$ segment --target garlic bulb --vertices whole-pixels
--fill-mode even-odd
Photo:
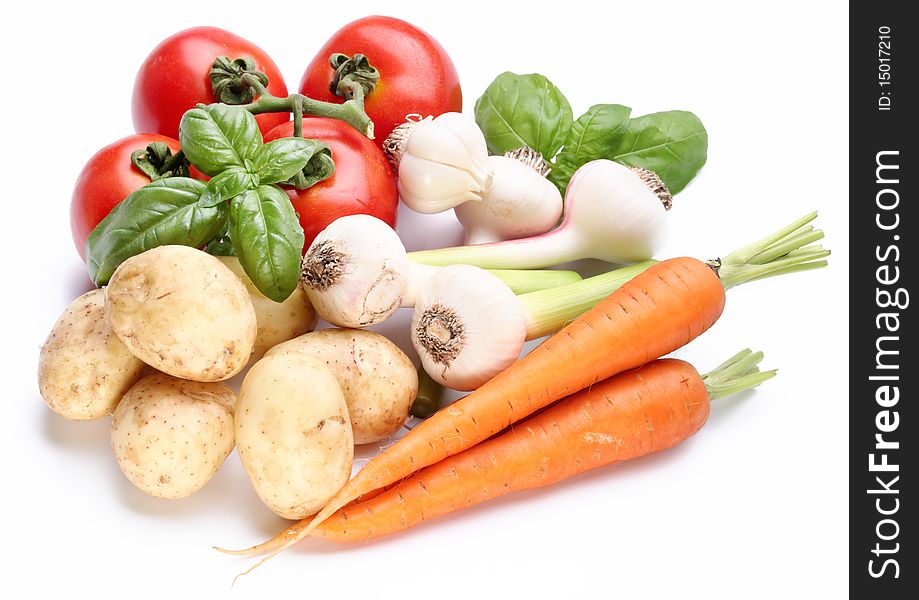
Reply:
[[[342,217],[334,221],[315,238],[303,258],[301,265],[301,280],[303,288],[315,310],[323,319],[335,325],[356,328],[370,326],[384,321],[399,308],[413,306],[417,297],[441,268],[407,261],[405,249],[397,234],[384,222],[372,216],[359,214]],[[513,294],[548,289],[580,280],[580,276],[573,271],[504,270],[493,272]]]
[[[572,177],[566,191],[564,220],[558,227],[547,233],[528,238],[481,245],[413,252],[408,257],[415,262],[434,265],[469,264],[491,269],[517,269],[540,268],[586,258],[593,258],[612,263],[629,264],[651,258],[660,245],[666,230],[666,217],[672,198],[665,185],[653,171],[625,166],[609,160],[593,160],[579,168]]]
[[[405,274],[409,268],[404,247],[399,237],[385,222],[368,215],[351,215],[336,220],[324,229],[314,240],[303,258],[301,266],[301,281],[310,300],[319,315],[328,322],[344,327],[362,327],[377,323],[385,319],[401,306],[407,285]]]
[[[481,202],[467,202],[454,208],[455,214],[465,229],[465,245],[481,244],[533,236],[547,232],[557,224],[562,212],[563,203],[561,193],[543,174],[518,159],[507,156],[490,156],[488,160],[494,172],[493,185],[483,194]]]
[[[656,173],[647,169],[626,166],[610,160],[594,160],[579,168],[571,179],[566,192],[566,198],[575,199],[576,204],[571,207],[569,218],[577,223],[577,229],[599,242],[597,246],[603,247],[602,256],[598,257],[609,262],[628,264],[651,258],[663,240],[666,229],[666,215],[672,204],[672,196]]]
[[[429,117],[420,121],[403,124],[386,140],[386,151],[392,163],[398,166],[398,189],[401,199],[409,208],[422,213],[438,213],[469,201],[479,201],[492,184],[493,171],[489,163],[484,135],[472,119],[459,113],[446,113],[434,118]]]
[[[478,244],[543,234],[557,224],[562,208],[562,198],[556,187],[544,177],[549,169],[540,154],[526,147],[503,156],[488,156],[484,135],[473,120],[459,113],[446,113],[438,117],[407,122],[397,127],[384,144],[386,154],[398,173],[398,190],[404,204],[417,212],[431,214],[454,208],[466,232],[465,244]]]
[[[500,280],[481,269],[466,265],[456,265],[443,268],[417,296],[411,327],[411,339],[426,372],[437,382],[457,390],[473,390],[496,373],[495,365],[507,366],[518,357],[527,334],[526,316],[513,292]]]

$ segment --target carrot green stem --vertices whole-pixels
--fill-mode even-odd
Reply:
[[[817,213],[813,212],[760,240],[734,251],[723,258],[709,262],[719,275],[726,290],[746,282],[762,279],[773,276],[824,267],[828,263],[823,259],[830,255],[830,251],[813,243],[825,237],[822,230],[813,228],[809,223],[817,217]]]
[[[749,281],[755,281],[762,279],[780,275],[794,273],[826,267],[828,265],[828,261],[824,260],[817,260],[815,261],[774,270],[764,275],[748,280]]]
[[[805,231],[793,235],[779,243],[773,244],[766,250],[757,254],[751,261],[759,264],[763,264],[772,260],[775,258],[783,256],[790,252],[820,240],[823,236],[822,231],[818,230],[814,231],[811,226],[807,226]]]
[[[764,357],[762,352],[752,352],[749,348],[740,352],[702,377],[709,395],[712,400],[732,395],[757,386],[776,375],[778,370],[760,371],[758,365]]]
[[[815,211],[799,219],[785,227],[757,241],[738,249],[730,254],[738,261],[748,262],[754,256],[773,244],[779,242],[800,231],[817,217],[817,212]]]

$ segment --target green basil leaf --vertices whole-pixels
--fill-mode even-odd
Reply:
[[[227,217],[226,204],[209,207],[199,206],[198,201],[206,186],[198,180],[181,177],[171,177],[155,181],[134,192],[114,208],[92,232],[86,242],[85,253],[90,277],[97,286],[106,284],[118,266],[127,259],[155,247],[172,244],[200,247],[216,236],[224,225]]]
[[[212,104],[201,108],[194,108],[185,112],[180,123],[179,132],[179,140],[184,153],[194,166],[207,175],[214,176],[231,167],[245,167],[245,161],[251,158],[262,144],[262,138],[254,116],[244,108],[219,104]]]
[[[621,135],[616,136],[615,142],[610,149],[610,155],[605,157],[626,165],[646,168],[655,171],[664,182],[672,194],[680,193],[706,163],[708,139],[706,131],[700,120],[694,114],[684,111],[668,111],[655,113],[632,119]]]
[[[299,279],[300,263],[304,241],[304,234],[288,196],[278,187],[271,185],[262,185],[255,189],[247,191],[231,200],[229,214],[229,233],[236,253],[244,270],[263,295],[277,302],[282,302],[295,290]]]
[[[205,207],[211,207],[230,199],[248,190],[253,189],[259,185],[259,177],[249,172],[243,167],[231,167],[209,180],[205,191],[200,198],[199,205]]]
[[[564,146],[550,172],[548,178],[564,193],[569,180],[576,170],[588,162],[598,159],[612,157],[617,137],[627,128],[631,111],[629,107],[613,104],[599,104],[592,107],[574,122],[565,139]]]
[[[325,144],[317,141],[294,137],[287,137],[274,140],[260,147],[252,159],[254,169],[263,184],[267,184],[283,182],[292,178],[305,167],[318,152],[329,147]]]
[[[572,110],[565,96],[544,76],[537,74],[518,75],[510,72],[505,72],[497,77],[475,103],[475,119],[485,136],[489,151],[493,154],[502,154],[526,145],[540,152],[547,160],[551,160],[562,145],[573,121]]]

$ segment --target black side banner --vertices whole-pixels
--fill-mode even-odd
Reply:
[[[919,108],[915,82],[910,81],[919,67],[917,21],[907,16],[907,3],[863,2],[850,4],[850,399],[850,591],[853,598],[907,599],[906,589],[919,590],[919,569],[905,557],[915,557],[917,500],[904,489],[916,489],[917,400],[918,363],[915,351],[915,318],[912,304],[919,263],[914,239],[919,233],[915,209],[919,138],[916,115]]]

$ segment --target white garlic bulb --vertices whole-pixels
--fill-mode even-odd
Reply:
[[[458,390],[474,389],[514,362],[518,357],[527,334],[527,319],[519,301],[512,291],[498,278],[481,269],[467,265],[452,265],[444,268],[431,279],[429,285],[420,292],[416,300],[411,329],[411,339],[426,372],[436,381],[447,387]]]
[[[335,220],[315,238],[303,258],[301,266],[301,280],[311,303],[321,317],[332,324],[347,327],[364,327],[384,320],[402,305],[407,286],[408,261],[400,238],[385,222],[368,215],[352,215]]]
[[[493,184],[483,195],[481,202],[467,202],[454,208],[455,214],[465,229],[465,245],[481,244],[528,237],[544,233],[556,226],[562,213],[563,203],[561,194],[556,186],[537,170],[515,158],[507,156],[490,156],[489,161],[494,172]]]
[[[666,213],[672,201],[672,197],[661,179],[652,170],[632,168],[604,159],[598,159],[581,166],[571,178],[566,191],[564,217],[559,226],[546,233],[527,238],[491,244],[456,247],[413,252],[410,257],[413,261],[431,265],[470,264],[489,269],[526,269],[541,268],[581,259],[591,258],[619,264],[630,264],[651,258],[666,235]]]

